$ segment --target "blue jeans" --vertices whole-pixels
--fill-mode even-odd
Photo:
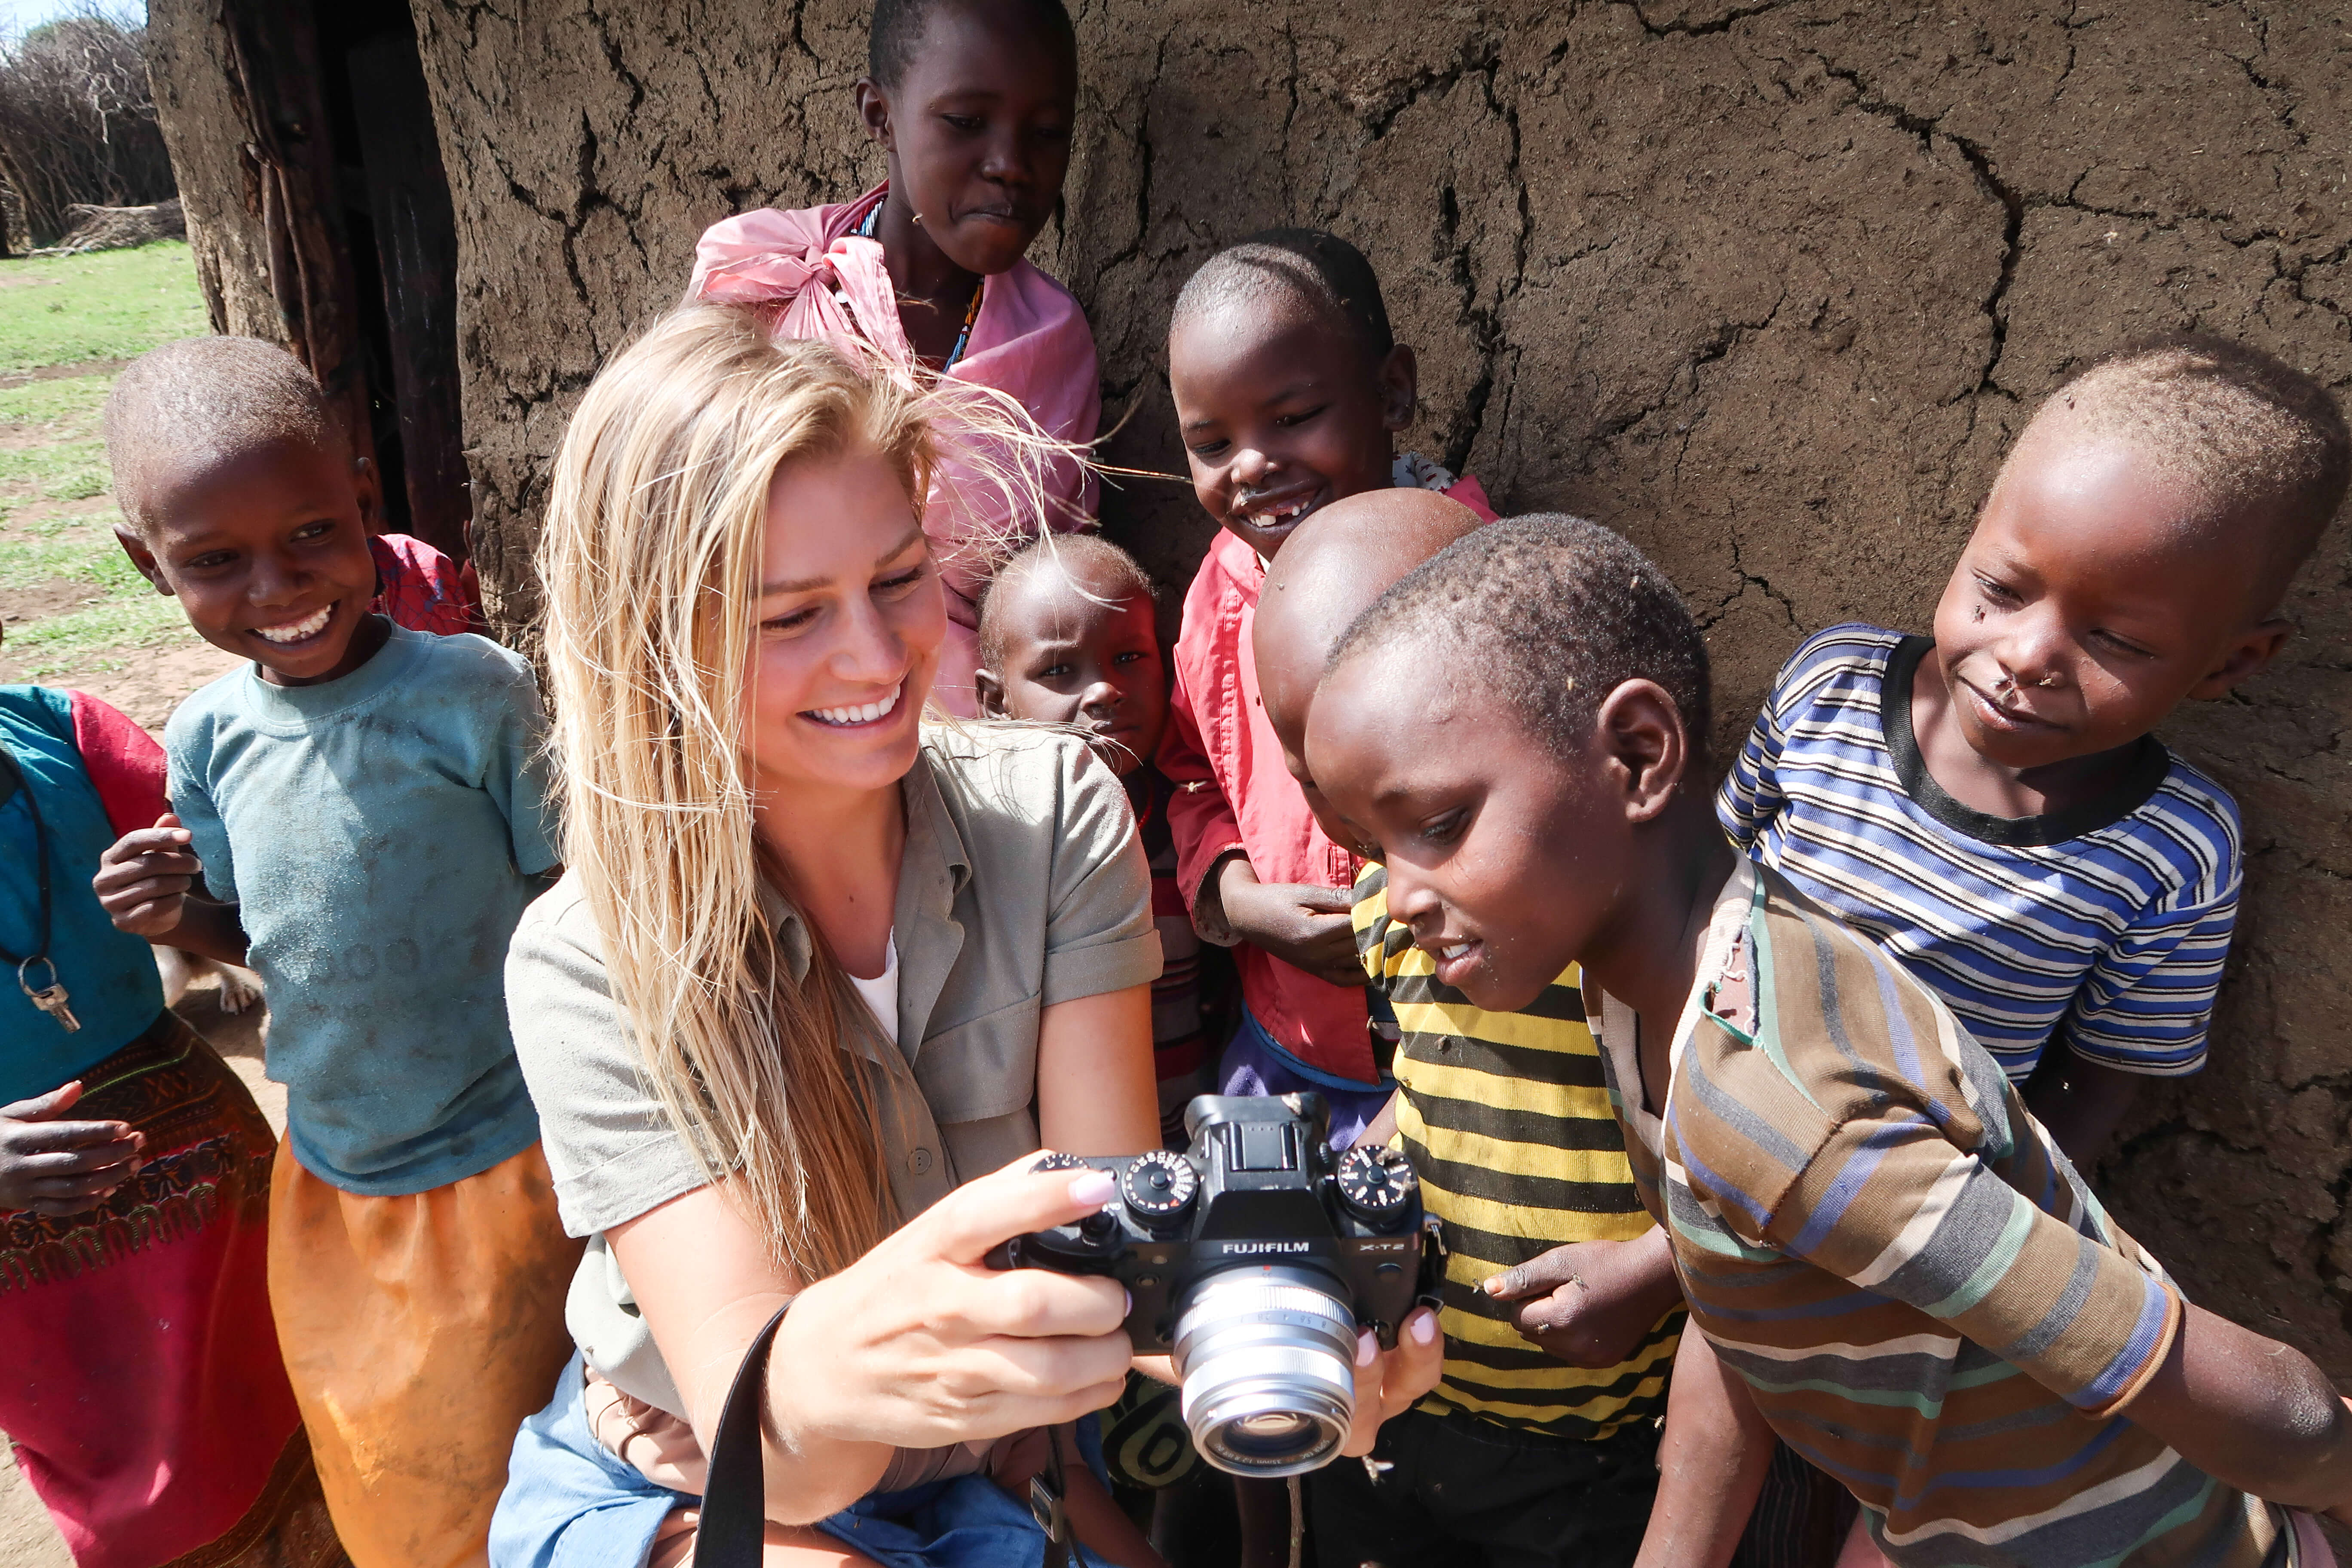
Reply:
[[[1321,1095],[1329,1108],[1328,1142],[1334,1150],[1350,1147],[1395,1090],[1394,1079],[1385,1077],[1375,1084],[1351,1079],[1312,1067],[1281,1046],[1247,1008],[1219,1063],[1216,1075],[1220,1094],[1238,1096],[1276,1096],[1308,1089]]]
[[[583,1397],[583,1361],[575,1352],[547,1407],[523,1423],[513,1448],[508,1479],[490,1526],[491,1568],[636,1568],[644,1563],[660,1521],[674,1508],[697,1504],[698,1499],[658,1486],[599,1445],[587,1425]],[[888,1568],[1034,1568],[1043,1559],[1045,1538],[1025,1507],[984,1476],[971,1475],[866,1498],[815,1526]],[[1077,1425],[1079,1448],[1098,1479],[1104,1477],[1098,1426],[1091,1415]],[[1100,1558],[1081,1551],[1087,1568],[1106,1568]]]

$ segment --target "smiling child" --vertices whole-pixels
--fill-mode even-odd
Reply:
[[[288,1087],[288,1131],[269,1194],[269,1291],[278,1333],[338,1532],[358,1568],[479,1560],[512,1434],[569,1355],[562,1298],[580,1246],[562,1236],[535,1115],[509,1037],[501,964],[517,920],[555,865],[537,755],[544,720],[528,664],[483,637],[411,632],[370,611],[378,575],[363,525],[365,476],[310,374],[284,350],[249,338],[205,338],[169,344],[133,362],[110,395],[105,427],[127,554],[208,642],[253,662],[188,698],[167,726],[172,814],[125,836],[107,853],[95,889],[118,928],[260,972],[270,1001],[268,1075]]]
[[[1245,1013],[1217,1069],[1222,1093],[1318,1092],[1329,1102],[1333,1142],[1343,1148],[1382,1107],[1390,1092],[1374,1051],[1349,911],[1359,859],[1318,827],[1265,714],[1249,646],[1265,571],[1290,532],[1318,508],[1350,495],[1398,485],[1440,490],[1491,519],[1481,487],[1393,447],[1416,409],[1416,356],[1394,339],[1372,267],[1350,244],[1320,231],[1276,229],[1215,255],[1186,283],[1171,320],[1169,377],[1197,500],[1222,528],[1186,596],[1161,769],[1178,787],[1169,811],[1181,889],[1203,937],[1234,948]]]
[[[2183,700],[2221,698],[2269,664],[2291,630],[2275,612],[2289,581],[2345,497],[2352,439],[2326,392],[2266,354],[2203,338],[2126,352],[2095,364],[2044,402],[2006,460],[1937,607],[1931,638],[1851,624],[1819,633],[1790,658],[1718,798],[1719,817],[1740,847],[1872,936],[1942,997],[2016,1082],[2072,1157],[2089,1165],[2105,1147],[2143,1078],[2197,1072],[2237,911],[2242,854],[2237,807],[2226,791],[2150,734]]]
[[[855,88],[864,132],[887,153],[887,182],[850,202],[790,211],[764,208],[716,223],[699,240],[689,297],[772,308],[777,335],[859,340],[889,363],[986,387],[1017,401],[1048,437],[1081,447],[1094,440],[1101,409],[1092,331],[1074,297],[1024,258],[1056,208],[1069,159],[1077,84],[1076,38],[1061,0],[877,0],[871,23],[868,73]],[[1040,531],[1040,518],[1014,513],[1010,489],[991,479],[984,448],[980,458],[950,457],[936,474],[923,521],[944,568],[950,624],[932,700],[950,713],[975,713],[977,603],[1002,555]],[[1046,462],[1044,527],[1065,532],[1087,523],[1097,501],[1092,472],[1067,453]]]
[[[2329,1563],[2307,1508],[2352,1512],[2352,1414],[2308,1358],[2188,1303],[2157,1261],[2113,1224],[2000,1069],[1935,992],[1772,869],[1738,857],[1713,820],[1705,782],[1708,671],[1703,638],[1670,582],[1623,540],[1589,521],[1526,518],[1477,531],[1395,585],[1349,629],[1316,692],[1307,756],[1325,796],[1387,865],[1389,911],[1436,961],[1436,977],[1489,1011],[1525,1007],[1574,962],[1643,1205],[1668,1231],[1690,1317],[1673,1377],[1663,1464],[1705,1458],[1720,1488],[1713,1505],[1653,1525],[1659,1562],[1717,1563],[1746,1516],[1770,1430],[1854,1492],[1874,1545],[1900,1568]],[[1400,684],[1398,668],[1460,670],[1454,679]]]
[[[1077,534],[1035,543],[1005,563],[982,602],[977,686],[982,715],[1078,727],[1088,733],[1093,752],[1124,781],[1151,869],[1154,924],[1160,936],[1164,968],[1152,988],[1154,1055],[1162,1137],[1171,1147],[1183,1147],[1182,1116],[1192,1097],[1209,1091],[1201,991],[1201,944],[1177,889],[1175,856],[1168,826],[1170,784],[1151,763],[1164,731],[1168,710],[1167,678],[1157,636],[1153,589],[1147,575],[1127,552],[1092,534]]]

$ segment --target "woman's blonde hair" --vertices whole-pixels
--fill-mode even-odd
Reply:
[[[773,341],[759,311],[703,304],[676,310],[615,359],[589,389],[565,434],[537,563],[544,590],[555,752],[565,798],[565,855],[599,926],[612,989],[637,1036],[650,1083],[711,1180],[736,1176],[779,1264],[808,1281],[839,1269],[875,1244],[895,1222],[864,1072],[838,1044],[855,994],[812,927],[810,967],[796,983],[761,899],[762,879],[782,883],[782,869],[758,847],[744,752],[744,719],[771,479],[783,463],[870,449],[888,463],[919,513],[932,474],[942,394],[819,342]]]

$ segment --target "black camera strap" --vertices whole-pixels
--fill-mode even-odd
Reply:
[[[773,1340],[793,1303],[787,1300],[751,1342],[728,1395],[707,1461],[707,1479],[693,1557],[699,1568],[758,1568],[762,1559],[766,1520],[762,1420],[767,1366]]]
[[[1060,1448],[1059,1428],[1046,1427],[1047,1458],[1045,1469],[1032,1478],[1029,1484],[1030,1512],[1047,1537],[1042,1568],[1066,1568],[1076,1558],[1066,1507],[1066,1478]]]
[[[35,963],[48,963],[47,950],[52,932],[53,909],[49,858],[47,852],[46,829],[30,781],[25,779],[18,763],[5,746],[0,746],[0,806],[22,792],[30,816],[37,895],[37,920],[32,950],[23,956],[0,947],[0,962],[19,969]]]
[[[766,1522],[763,1424],[767,1367],[774,1338],[793,1303],[787,1300],[751,1342],[730,1390],[707,1460],[707,1479],[694,1551],[696,1568],[758,1568],[762,1557]],[[1047,1539],[1042,1568],[1070,1568],[1076,1556],[1065,1505],[1066,1478],[1056,1429],[1048,1428],[1046,1468],[1030,1481],[1029,1507]]]

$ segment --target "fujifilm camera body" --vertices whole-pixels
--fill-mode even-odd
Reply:
[[[1101,1168],[1118,1180],[1118,1197],[1101,1212],[1066,1226],[1015,1237],[989,1255],[992,1267],[1045,1268],[1117,1279],[1132,1297],[1126,1326],[1138,1353],[1171,1352],[1182,1386],[1182,1411],[1197,1447],[1213,1464],[1239,1475],[1283,1476],[1318,1468],[1335,1454],[1352,1421],[1357,1335],[1369,1327],[1386,1349],[1417,1301],[1435,1305],[1445,1257],[1438,1223],[1424,1215],[1416,1173],[1398,1152],[1362,1146],[1335,1154],[1326,1142],[1327,1108],[1318,1094],[1278,1097],[1196,1097],[1185,1111],[1190,1150],[1119,1157],[1048,1156],[1039,1168]]]

